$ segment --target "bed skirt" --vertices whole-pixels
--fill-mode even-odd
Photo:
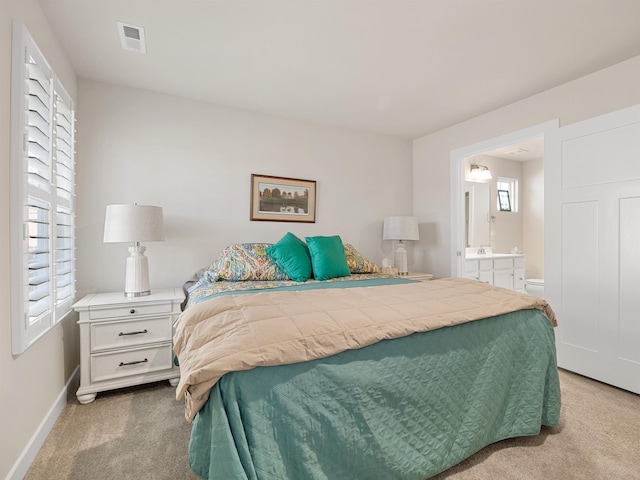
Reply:
[[[349,350],[327,358],[281,366],[260,367],[224,375],[211,391],[209,399],[194,419],[190,447],[190,465],[195,474],[208,479],[345,479],[423,480],[449,468],[491,443],[512,437],[538,434],[542,425],[556,426],[560,412],[560,392],[556,361],[554,333],[550,320],[538,309],[528,309],[477,321],[380,342],[358,350]]]

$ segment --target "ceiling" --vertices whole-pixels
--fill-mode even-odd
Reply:
[[[498,148],[484,153],[486,155],[514,161],[522,161],[520,162],[544,158],[544,137],[537,137],[537,138]]]
[[[75,0],[38,0],[67,53],[79,78],[112,83],[190,98],[219,105],[413,139],[453,125],[640,54],[640,0]],[[140,54],[121,49],[116,21],[144,26],[148,53]]]

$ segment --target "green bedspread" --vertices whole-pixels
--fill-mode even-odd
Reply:
[[[351,350],[323,359],[289,365],[259,368],[225,375],[213,388],[208,402],[195,418],[190,445],[190,461],[193,471],[206,479],[283,479],[301,480],[324,479],[348,480],[381,479],[423,480],[452,466],[489,444],[505,438],[538,434],[542,425],[556,425],[560,410],[560,394],[556,363],[553,326],[540,310],[523,310],[517,312],[378,343],[359,350]]]

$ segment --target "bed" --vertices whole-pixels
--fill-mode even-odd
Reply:
[[[187,287],[187,306],[175,325],[174,346],[182,372],[176,396],[185,399],[185,418],[193,423],[189,451],[191,470],[204,479],[425,479],[451,467],[491,443],[510,437],[539,434],[542,425],[555,426],[559,420],[560,398],[553,329],[556,324],[554,313],[544,300],[467,279],[443,279],[420,283],[384,274],[338,237],[321,237],[321,249],[334,248],[328,258],[315,259],[318,249],[313,237],[292,246],[285,238],[274,245],[287,252],[309,248],[310,278],[305,263],[302,276],[274,252],[270,244],[236,244],[229,247]],[[333,268],[337,256],[342,275],[325,277],[326,266]]]

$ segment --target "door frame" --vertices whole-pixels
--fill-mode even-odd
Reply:
[[[480,154],[515,143],[531,140],[541,136],[545,138],[559,129],[559,119],[555,119],[543,123],[495,137],[470,145],[450,151],[450,190],[451,194],[450,203],[451,207],[450,216],[451,241],[450,246],[450,269],[452,277],[462,277],[465,247],[464,242],[464,185],[465,177],[464,160],[468,157]],[[545,158],[547,154],[547,145],[545,141]]]

